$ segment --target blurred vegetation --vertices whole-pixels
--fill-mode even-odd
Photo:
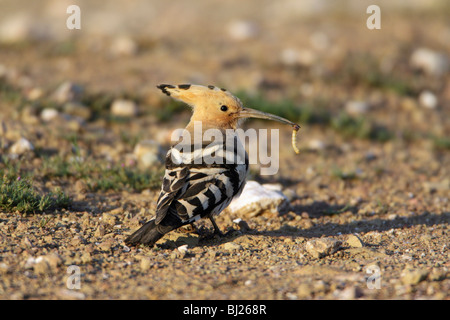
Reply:
[[[244,105],[283,117],[300,124],[317,125],[330,128],[347,138],[365,139],[377,142],[385,142],[395,138],[394,131],[400,128],[389,128],[379,123],[373,118],[366,116],[358,116],[352,115],[342,110],[336,111],[328,109],[330,102],[319,98],[315,98],[298,103],[292,98],[288,97],[274,101],[270,100],[261,93],[251,94],[246,91],[242,90],[235,93]],[[88,121],[95,121],[99,119],[104,119],[111,124],[126,124],[134,119],[124,118],[111,115],[110,108],[114,100],[121,98],[131,100],[141,107],[141,116],[151,115],[161,122],[166,122],[174,119],[181,113],[189,114],[189,108],[183,103],[167,98],[163,103],[149,106],[144,97],[137,94],[124,92],[116,93],[93,93],[85,92],[80,102],[91,110],[91,115]],[[369,62],[367,72],[350,64],[344,64],[345,72],[333,81],[342,81],[350,84],[355,82],[364,83],[372,87],[382,86],[385,90],[393,90],[402,95],[416,92],[415,85],[408,80],[389,77],[380,72],[378,67],[371,67]],[[32,106],[34,111],[38,114],[45,108],[54,108],[61,111],[64,107],[45,97],[34,101],[29,101],[20,90],[11,85],[5,80],[0,79],[0,101],[16,106],[17,110],[22,110],[24,106]],[[410,142],[422,136],[431,140],[436,150],[449,150],[449,138],[441,136],[418,135],[417,131],[411,136],[407,127],[401,135]],[[122,133],[120,138],[125,140],[136,139]]]
[[[0,185],[0,210],[12,212],[18,211],[21,213],[41,213],[46,211],[64,208],[68,208],[71,202],[70,198],[63,192],[59,189],[44,195],[39,194],[32,185],[31,180],[23,179],[19,176],[15,177],[8,173],[3,173]]]
[[[341,83],[347,87],[364,86],[368,88],[385,90],[390,91],[402,96],[415,94],[418,90],[417,76],[412,78],[412,75],[405,70],[404,72],[383,72],[378,59],[374,56],[366,52],[352,52],[343,61],[339,71],[332,76],[324,80],[334,83]]]
[[[347,138],[358,138],[381,142],[386,142],[394,137],[393,133],[387,128],[370,120],[366,117],[356,117],[342,111],[340,111],[337,115],[333,113],[325,108],[326,103],[322,101],[315,101],[297,104],[291,99],[285,99],[280,101],[270,102],[261,95],[252,96],[242,91],[236,95],[240,98],[244,105],[257,108],[259,110],[277,115],[283,117],[300,124],[321,125],[330,127]]]

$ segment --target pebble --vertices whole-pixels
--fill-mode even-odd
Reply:
[[[32,101],[37,100],[43,97],[44,93],[44,92],[41,88],[35,87],[36,88],[32,88],[27,91],[26,94],[27,99],[31,100]]]
[[[424,269],[417,269],[409,270],[411,269],[406,269],[402,271],[401,279],[402,283],[406,285],[415,285],[426,279],[428,275],[429,271]]]
[[[104,241],[99,244],[98,246],[101,250],[106,251],[111,250],[111,249],[114,244],[114,240],[112,239],[108,239]]]
[[[81,256],[81,260],[83,264],[87,264],[92,262],[92,258],[90,253],[86,252],[84,252]]]
[[[162,160],[162,156],[163,152],[162,148],[159,143],[153,140],[143,140],[136,144],[133,153],[135,157],[138,162],[138,165],[144,168],[148,168],[152,166],[161,162]]]
[[[29,151],[35,150],[34,149],[34,147],[31,142],[24,138],[20,138],[18,141],[13,144],[10,148],[10,154],[17,155],[21,155]]]
[[[311,139],[308,143],[308,149],[315,151],[321,151],[325,149],[326,147],[326,145],[322,140],[318,139]]]
[[[81,179],[80,179],[76,181],[74,187],[76,193],[79,194],[83,194],[87,192],[88,191],[88,187],[85,181]]]
[[[421,70],[428,74],[436,76],[445,75],[449,68],[449,62],[447,57],[443,54],[427,48],[422,47],[415,50],[412,54],[410,60],[410,64],[413,68]]]
[[[254,217],[263,213],[264,211],[279,212],[288,204],[286,196],[280,190],[274,190],[273,186],[266,185],[262,185],[255,181],[252,180],[247,182],[240,197],[232,201],[227,209],[232,213],[239,213],[241,216],[246,215],[250,217]]]
[[[345,109],[349,114],[358,115],[364,114],[368,112],[369,108],[369,104],[367,102],[363,101],[348,101],[345,105]]]
[[[348,287],[344,289],[336,294],[337,298],[341,300],[352,300],[361,297],[363,294],[362,290],[358,287]]]
[[[63,289],[62,289],[58,292],[58,296],[62,298],[63,299],[80,300],[84,300],[86,297],[87,296],[83,293],[75,290]]]
[[[426,91],[422,91],[419,96],[419,101],[420,105],[428,109],[435,109],[438,105],[438,100],[435,94],[432,92],[428,90],[424,90]]]
[[[150,269],[152,265],[151,259],[147,257],[142,257],[140,261],[140,267],[141,271],[145,272],[146,271]]]
[[[425,190],[426,191],[430,193],[437,191],[446,191],[450,190],[450,180],[449,178],[445,178],[437,182],[427,181],[423,183],[423,187]]]
[[[54,120],[58,118],[59,114],[58,110],[57,110],[53,108],[46,108],[41,111],[40,118],[45,122],[49,122]]]
[[[344,244],[349,246],[350,247],[356,248],[360,248],[364,246],[363,242],[362,241],[358,236],[352,234],[348,236]]]
[[[102,216],[102,222],[110,225],[113,226],[117,223],[118,219],[119,218],[115,215],[109,212],[104,212]]]
[[[136,42],[131,38],[126,36],[120,36],[116,38],[115,38],[112,43],[110,47],[110,51],[112,55],[119,56],[133,56],[137,54],[138,50],[138,46]]]
[[[35,125],[39,123],[39,117],[38,117],[36,108],[32,106],[27,106],[23,108],[23,109],[20,113],[20,120],[25,124],[31,125]]]
[[[241,245],[234,242],[228,242],[223,245],[224,250],[231,250],[229,251],[236,250],[242,250],[242,246]]]
[[[322,239],[317,239],[308,241],[305,246],[306,251],[315,258],[322,258],[326,256],[330,255],[336,252],[340,247],[342,243],[341,241],[331,238],[320,238]]]
[[[133,117],[137,115],[138,113],[138,109],[137,105],[134,101],[130,100],[122,99],[118,99],[114,100],[111,106],[111,114],[115,116],[122,117]]]
[[[100,224],[97,228],[95,232],[94,231],[94,236],[97,237],[103,237],[105,235],[106,231],[104,226]]]
[[[80,100],[84,91],[83,87],[79,85],[69,81],[65,81],[67,82],[62,83],[54,92],[52,95],[52,99],[59,103],[63,104],[68,102]]]
[[[30,17],[24,14],[18,14],[9,17],[5,19],[2,19],[2,23],[0,26],[0,40],[3,42],[19,42],[28,40],[32,34],[33,26],[32,22]]]
[[[299,65],[308,67],[313,65],[316,59],[314,52],[308,49],[300,49],[286,48],[281,52],[280,57],[281,63],[287,66],[294,66]]]
[[[0,274],[5,275],[8,273],[10,273],[12,269],[5,263],[3,262],[1,263],[0,264]]]
[[[38,274],[50,274],[56,271],[57,267],[61,264],[61,258],[56,254],[50,254],[48,255],[40,256],[35,259],[33,265],[34,272]]]
[[[297,297],[300,299],[305,299],[309,298],[314,295],[312,294],[314,293],[312,285],[307,283],[300,283],[298,287],[297,288]]]
[[[287,48],[282,51],[280,55],[280,59],[283,64],[287,66],[293,66],[297,64],[298,62],[298,53],[295,49]]]
[[[227,32],[231,39],[239,41],[242,41],[250,39],[256,37],[258,33],[258,29],[255,23],[254,23],[250,21],[241,20],[237,20],[229,23],[227,27]]]

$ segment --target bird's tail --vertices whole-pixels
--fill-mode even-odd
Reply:
[[[128,245],[134,245],[143,244],[153,246],[158,240],[164,236],[168,231],[164,232],[160,232],[158,226],[155,222],[155,219],[152,219],[144,224],[144,225],[128,237],[124,242]]]

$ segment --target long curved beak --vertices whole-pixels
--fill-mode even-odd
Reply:
[[[299,125],[279,116],[253,109],[249,108],[243,108],[240,112],[238,116],[238,118],[255,118],[272,120],[276,121],[293,126],[297,131],[300,127]]]

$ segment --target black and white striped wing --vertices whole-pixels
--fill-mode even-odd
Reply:
[[[169,214],[172,218],[176,216],[180,219],[182,223],[189,223],[209,215],[216,215],[226,208],[234,197],[240,194],[243,188],[248,168],[248,162],[241,164],[225,164],[221,165],[217,164],[208,165],[202,164],[198,165],[192,164],[174,164],[171,159],[171,151],[169,151],[166,160],[166,171],[164,176],[162,189],[157,204],[157,209],[156,224],[158,224]]]
[[[192,169],[188,188],[175,203],[178,214],[184,221],[195,221],[209,215],[217,215],[230,203],[234,196],[240,193],[245,180],[239,181],[237,172],[228,168],[210,168],[206,169]]]
[[[190,173],[188,168],[186,167],[178,170],[174,170],[166,169],[163,179],[162,187],[159,196],[157,203],[156,210],[156,216],[155,223],[158,224],[166,217],[173,202],[175,200],[183,193],[185,192],[188,186],[187,181]]]

